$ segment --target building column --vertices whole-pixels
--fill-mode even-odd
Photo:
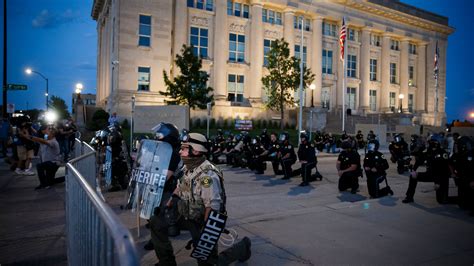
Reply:
[[[217,101],[227,101],[226,75],[228,52],[228,42],[227,13],[227,0],[217,0],[215,4],[215,16],[214,27],[215,31],[214,34],[214,61],[213,65],[214,81],[214,91],[215,89],[214,99]]]
[[[426,77],[426,44],[417,45],[417,51],[418,55],[416,67],[416,93],[415,97],[416,101],[416,109],[415,107],[416,112],[420,114],[426,112],[425,99],[426,85],[425,81]]]
[[[188,9],[185,1],[176,1],[176,8],[174,16],[173,41],[173,51],[172,55],[173,69],[172,75],[175,77],[180,74],[179,69],[174,61],[177,55],[181,53],[182,46],[188,44],[187,40],[188,24],[187,20],[188,18]]]
[[[430,40],[430,43],[428,43],[427,48],[426,55],[427,53],[426,59],[426,63],[424,67],[426,69],[425,78],[426,76],[425,82],[426,88],[425,93],[426,111],[432,115],[434,114],[435,106],[435,82],[433,68],[434,70],[434,57],[436,44],[436,40]]]
[[[284,15],[284,38],[288,45],[290,52],[290,56],[295,56],[294,49],[295,44],[294,39],[294,10],[290,9],[289,10],[285,10]]]
[[[313,84],[316,86],[314,90],[308,89],[309,93],[307,96],[307,103],[309,102],[309,107],[312,104],[316,107],[321,107],[322,80],[322,21],[323,21],[321,17],[317,17],[312,20],[312,32],[311,63],[311,67],[312,71],[315,75],[315,80],[314,78]],[[313,103],[308,101],[314,100]]]
[[[370,76],[370,31],[367,29],[365,27],[362,31],[361,45],[360,56],[361,57],[360,62],[360,73],[361,83],[359,95],[360,95],[359,100],[360,98],[359,109],[361,110],[363,115],[365,115],[369,109],[369,102],[370,96],[369,98]]]
[[[261,102],[262,90],[262,82],[261,82],[263,62],[263,32],[262,9],[262,3],[256,3],[251,5],[251,21],[250,44],[250,88],[249,99],[251,103],[256,103]]]
[[[402,112],[407,114],[408,110],[408,104],[409,78],[409,74],[408,67],[409,57],[408,48],[409,44],[407,40],[402,40],[400,43],[401,47],[400,58],[400,94],[403,94],[404,98],[402,100]]]
[[[390,77],[390,43],[391,39],[390,36],[384,35],[382,41],[382,47],[381,70],[381,91],[379,96],[381,105],[380,103],[379,112],[390,112],[389,103],[389,99]]]

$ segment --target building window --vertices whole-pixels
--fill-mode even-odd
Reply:
[[[333,65],[333,51],[331,50],[327,50],[323,49],[322,52],[322,73],[327,74],[331,74],[334,72],[332,71]]]
[[[303,46],[303,66],[306,67],[307,59],[307,47],[305,46]],[[295,57],[299,59],[301,59],[301,54],[300,45],[295,45]]]
[[[264,66],[268,66],[268,54],[271,49],[272,43],[273,45],[274,40],[272,40],[264,39]]]
[[[409,66],[409,78],[413,84],[414,76],[414,66]]]
[[[369,90],[369,107],[371,111],[376,111],[376,100],[377,102],[376,93],[377,91],[375,90]]]
[[[380,35],[372,34],[370,36],[370,43],[371,45],[380,47],[381,45],[381,37]]]
[[[413,113],[413,107],[414,99],[414,95],[412,94],[408,94],[408,111],[411,113]]]
[[[377,60],[375,59],[370,59],[370,80],[372,81],[376,81],[377,79]]]
[[[347,76],[349,77],[356,78],[357,66],[357,57],[356,55],[352,55],[348,54],[347,57]]]
[[[323,31],[323,35],[336,37],[337,27],[337,25],[333,23],[324,22],[322,23]]]
[[[303,19],[303,17],[299,16],[294,16],[294,28],[297,29],[301,30]],[[306,18],[304,18],[304,30],[306,31],[310,31],[311,29],[310,24],[311,26],[311,20]]]
[[[249,18],[249,5],[236,2],[232,1],[233,0],[228,0],[227,3],[227,14],[233,16],[241,17],[245,18]]]
[[[195,27],[191,27],[190,34],[190,43],[193,47],[193,54],[200,57],[204,58],[208,58],[208,29]]]
[[[416,54],[416,46],[415,44],[411,44],[410,42],[409,47],[409,53],[412,54]]]
[[[396,97],[396,93],[394,92],[390,92],[389,95],[389,107],[393,113],[394,111],[395,113]]]
[[[391,40],[391,50],[395,50],[398,51],[399,49],[399,41],[397,40]]]
[[[228,82],[227,86],[228,92],[228,101],[235,102],[243,102],[244,84],[244,76],[242,75],[229,74],[228,77]]]
[[[353,29],[349,29],[348,32],[348,39],[352,41],[358,41],[359,32],[357,30]]]
[[[229,61],[234,62],[244,62],[245,54],[245,37],[246,36],[237,34],[231,33],[229,35]]]
[[[263,9],[262,12],[262,21],[268,23],[273,24],[282,25],[282,14],[281,12],[277,12],[269,9]]]
[[[356,102],[356,88],[347,87],[346,95],[347,97],[347,108],[350,108],[351,110],[355,110]]]
[[[138,67],[138,91],[149,91],[150,89],[150,67]]]
[[[390,83],[395,84],[397,84],[397,67],[396,63],[390,63]]]
[[[151,41],[151,16],[145,15],[139,15],[139,39],[138,44],[139,46],[143,46],[150,47]]]
[[[204,10],[213,11],[213,5],[214,7],[213,0],[187,0],[187,6],[190,7],[191,7]]]

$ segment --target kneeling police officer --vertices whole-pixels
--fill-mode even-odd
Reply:
[[[363,167],[364,167],[367,179],[367,185],[369,194],[372,198],[376,198],[385,196],[389,194],[393,195],[393,192],[389,186],[382,189],[379,188],[379,184],[386,179],[386,171],[389,167],[389,165],[383,154],[378,151],[379,145],[378,140],[370,140],[366,147],[368,151],[364,159]]]
[[[200,237],[200,233],[212,210],[223,213],[225,210],[225,192],[223,184],[223,177],[222,172],[206,159],[207,147],[206,149],[207,140],[204,135],[196,133],[190,133],[186,136],[184,136],[180,151],[180,155],[184,163],[184,175],[178,180],[178,184],[171,199],[167,202],[168,208],[177,203],[178,209],[178,217],[177,224],[180,228],[189,230],[192,238],[193,246],[197,247]],[[217,245],[214,249],[206,261],[198,259],[198,265],[227,265],[236,260],[245,261],[249,259],[251,254],[250,248],[251,244],[250,240],[245,236],[241,241],[235,244],[230,248],[217,255]],[[165,234],[156,227],[152,226],[152,235],[159,260],[159,265],[176,265],[175,257],[172,246],[167,234]]]

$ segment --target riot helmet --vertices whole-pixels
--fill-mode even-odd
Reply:
[[[184,136],[185,136],[187,135],[189,131],[188,130],[183,128],[180,133],[179,136],[180,141],[183,141]]]
[[[240,142],[242,139],[242,134],[236,134],[234,137],[234,141],[236,142]]]
[[[208,151],[207,147],[208,141],[207,143],[207,138],[203,135],[199,133],[190,133],[188,134],[183,136],[182,143],[183,144],[180,145],[189,147],[196,151],[200,152],[205,153]]]
[[[442,139],[440,135],[438,134],[435,134],[431,135],[428,141],[428,148],[432,150],[439,148],[441,145]]]
[[[473,145],[472,141],[469,137],[465,136],[461,136],[456,142],[457,152],[460,153],[468,153],[472,152]]]
[[[288,141],[289,140],[289,136],[288,132],[282,132],[279,137],[279,140],[282,142]]]
[[[308,141],[308,135],[306,131],[302,131],[300,134],[300,136],[301,142]]]
[[[347,150],[352,148],[352,144],[351,141],[347,140],[346,140],[341,143],[341,147],[343,150]]]
[[[367,145],[367,149],[369,152],[378,151],[379,147],[379,142],[376,140],[370,140]]]
[[[397,143],[401,143],[403,139],[400,134],[396,134],[394,137],[394,142]]]
[[[176,126],[170,123],[167,123],[161,122],[156,126],[151,129],[155,132],[155,139],[158,140],[169,143],[175,149],[179,147],[180,143],[180,136],[179,131]]]

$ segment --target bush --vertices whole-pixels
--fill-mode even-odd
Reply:
[[[262,122],[259,118],[259,120],[256,120],[255,127],[255,128],[260,129],[262,124]]]
[[[223,122],[223,127],[224,129],[228,129],[229,127],[229,120],[228,119],[224,119]]]
[[[267,120],[264,119],[262,122],[261,126],[263,127],[261,128],[267,128],[268,124],[267,126]]]
[[[122,123],[121,124],[122,129],[130,129],[130,125],[127,119],[124,119]]]
[[[215,128],[216,124],[216,119],[215,118],[211,118],[210,123],[210,128]]]
[[[195,119],[194,124],[194,128],[197,129],[201,128],[201,120],[202,119],[199,118]]]
[[[290,129],[290,126],[288,122],[286,122],[284,128],[286,129]]]

